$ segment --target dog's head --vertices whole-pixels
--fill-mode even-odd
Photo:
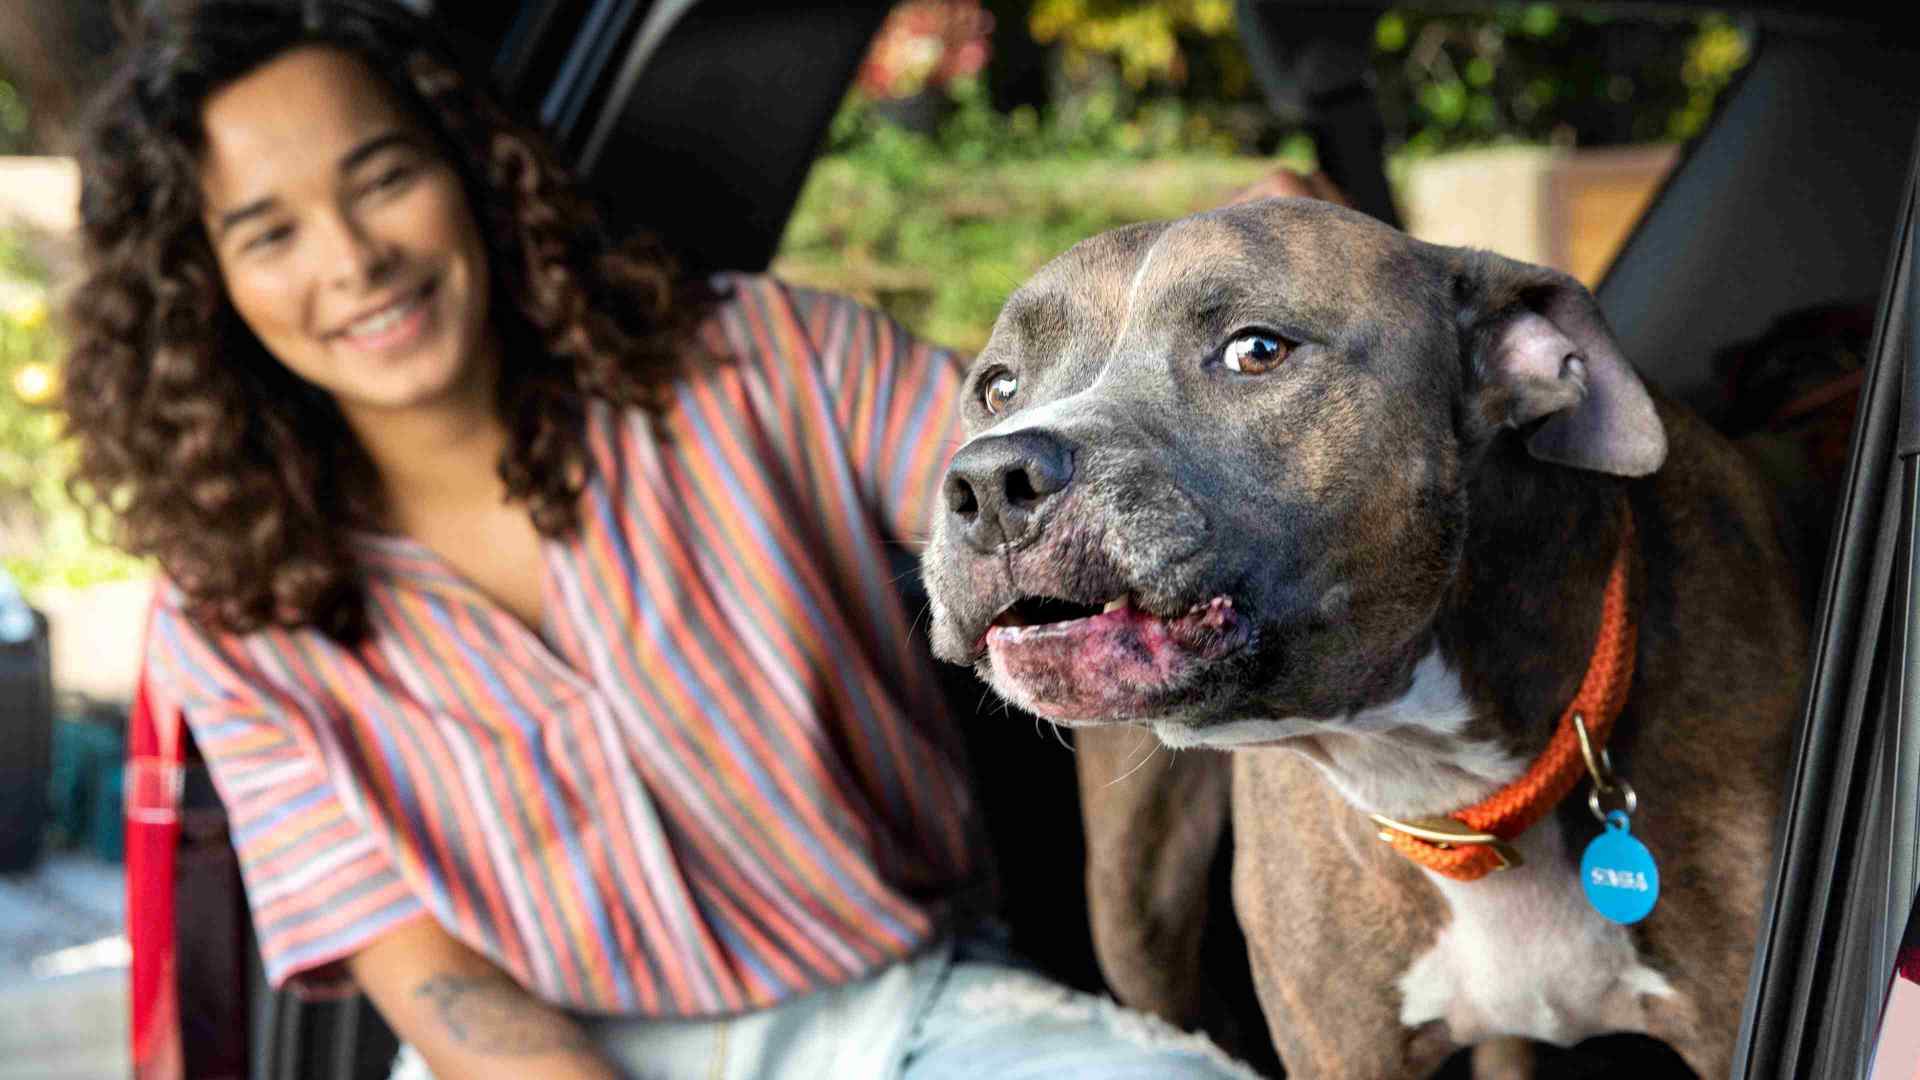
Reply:
[[[952,460],[924,562],[939,656],[973,666],[1005,698],[1056,723],[1151,722],[1169,742],[1208,743],[1207,732],[1253,717],[1337,717],[1403,690],[1458,564],[1468,513],[1466,484],[1499,439],[1519,440],[1533,459],[1631,477],[1657,469],[1666,437],[1645,389],[1618,351],[1587,292],[1568,276],[1483,253],[1425,245],[1359,214],[1311,200],[1275,200],[1098,235],[1054,260],[1011,297],[966,381],[966,441]]]

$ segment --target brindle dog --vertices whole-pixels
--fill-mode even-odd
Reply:
[[[1587,291],[1565,275],[1480,252],[1423,244],[1361,215],[1312,200],[1274,200],[1095,236],[1048,265],[1010,299],[966,384],[967,441],[954,458],[925,564],[940,657],[971,666],[1010,702],[1078,732],[1096,943],[1105,972],[1122,999],[1191,1021],[1205,976],[1195,968],[1209,861],[1231,814],[1234,901],[1269,1031],[1289,1071],[1316,1079],[1426,1076],[1455,1048],[1514,1035],[1563,1045],[1600,1032],[1645,1032],[1668,1042],[1703,1076],[1725,1075],[1738,1025],[1807,639],[1768,492],[1733,449],[1686,409],[1649,392],[1619,351]],[[1439,877],[1378,842],[1367,811],[1405,819],[1465,808],[1517,777],[1545,745],[1580,683],[1596,638],[1602,590],[1631,513],[1637,668],[1609,744],[1614,768],[1640,795],[1631,828],[1658,856],[1664,891],[1648,919],[1627,929],[1593,912],[1576,882],[1579,852],[1600,830],[1579,791],[1515,841],[1524,863],[1470,884]],[[1186,754],[1141,764],[1147,734]]]

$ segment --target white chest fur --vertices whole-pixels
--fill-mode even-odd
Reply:
[[[1400,978],[1402,1024],[1411,1027],[1442,1020],[1455,1041],[1466,1043],[1497,1035],[1519,1035],[1563,1045],[1603,1032],[1645,1030],[1646,995],[1669,996],[1675,992],[1663,976],[1641,963],[1627,930],[1602,918],[1586,901],[1565,851],[1560,828],[1551,819],[1526,832],[1517,842],[1525,864],[1473,882],[1459,882],[1429,873],[1450,907],[1450,920],[1432,946]]]
[[[1644,997],[1675,993],[1664,977],[1641,963],[1627,930],[1602,918],[1585,900],[1558,826],[1549,818],[1517,839],[1524,864],[1466,884],[1428,873],[1450,908],[1450,919],[1433,945],[1413,962],[1400,979],[1402,1022],[1410,1028],[1441,1020],[1457,1042],[1466,1043],[1497,1035],[1518,1035],[1564,1045],[1601,1032],[1645,1030]],[[1248,719],[1197,732],[1166,726],[1161,737],[1171,744],[1231,747],[1264,744],[1295,750],[1313,762],[1328,782],[1354,809],[1403,818],[1442,813],[1479,801],[1524,772],[1527,764],[1498,748],[1466,739],[1472,709],[1456,675],[1435,652],[1422,659],[1408,692],[1391,702],[1337,719]]]

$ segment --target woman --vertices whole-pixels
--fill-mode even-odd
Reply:
[[[1209,1047],[980,955],[966,933],[983,867],[956,741],[888,587],[882,544],[916,535],[952,440],[957,364],[852,303],[752,278],[690,285],[659,254],[614,249],[536,139],[509,121],[422,23],[383,1],[205,0],[146,32],[96,108],[81,158],[86,273],[73,298],[65,409],[80,446],[79,492],[166,573],[147,660],[155,694],[183,710],[227,805],[270,978],[316,989],[356,982],[438,1076],[1226,1075],[1236,1068]]]

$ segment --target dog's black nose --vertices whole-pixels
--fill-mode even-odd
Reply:
[[[948,511],[969,546],[983,552],[1023,544],[1037,534],[1042,511],[1070,486],[1074,475],[1073,450],[1065,441],[1043,430],[1027,430],[976,439],[958,451],[949,466],[944,488]]]

